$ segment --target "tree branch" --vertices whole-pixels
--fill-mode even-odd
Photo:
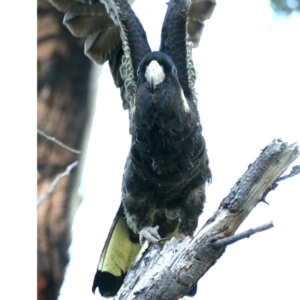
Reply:
[[[207,271],[223,253],[227,245],[249,236],[252,234],[273,227],[272,223],[232,236],[251,211],[269,193],[270,189],[287,168],[299,155],[299,148],[296,144],[288,145],[278,139],[271,142],[261,153],[254,163],[250,165],[245,173],[236,183],[226,198],[224,198],[216,212],[193,238],[188,237],[180,244],[174,238],[167,242],[162,250],[159,245],[151,245],[148,249],[142,248],[143,253],[138,255],[125,278],[123,285],[114,300],[121,299],[174,300],[184,296],[191,288]]]
[[[55,187],[62,178],[69,175],[73,168],[78,165],[78,161],[76,161],[69,165],[68,166],[64,172],[56,176],[54,180],[44,194],[38,199],[37,203],[37,207],[49,196]]]
[[[37,129],[38,134],[55,143],[65,149],[73,153],[80,154],[81,152],[81,151],[74,149],[64,144],[58,140],[54,137],[52,137],[48,135],[44,132],[41,130]]]
[[[274,227],[273,223],[271,222],[268,223],[254,228],[249,229],[246,231],[236,234],[232,236],[220,239],[214,242],[213,241],[213,246],[218,247],[223,247],[234,243],[240,240],[245,238],[249,238],[252,235],[259,232],[270,229],[270,228]]]
[[[297,166],[294,166],[289,174],[281,177],[277,180],[277,182],[293,177],[299,174],[300,172],[300,165],[295,165]]]

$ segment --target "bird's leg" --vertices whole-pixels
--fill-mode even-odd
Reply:
[[[146,227],[144,227],[139,233],[139,240],[141,245],[143,245],[146,240],[150,241],[148,242],[156,243],[156,244],[160,242],[161,238],[159,234],[158,233],[159,226],[152,227],[148,226]]]
[[[181,243],[185,238],[187,236],[193,237],[193,235],[197,227],[198,223],[198,219],[203,210],[203,205],[205,201],[205,183],[202,183],[195,189],[190,192],[186,200],[184,210],[181,211],[181,222],[179,228],[179,233],[177,239]]]

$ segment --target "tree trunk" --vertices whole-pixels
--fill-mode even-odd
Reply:
[[[53,191],[38,207],[38,300],[56,300],[63,281],[66,266],[69,260],[67,252],[70,244],[70,229],[75,211],[80,203],[80,199],[77,195],[78,181],[84,156],[84,144],[85,138],[88,134],[93,112],[93,105],[94,95],[89,93],[91,79],[95,70],[92,63],[83,53],[83,41],[72,36],[63,24],[63,14],[54,9],[46,0],[38,0],[38,90],[37,121],[39,129],[70,147],[81,150],[81,154],[72,153],[40,135],[38,137],[38,198],[46,191],[57,175],[65,171],[68,165],[80,159],[80,163],[69,175],[62,178],[55,187]]]

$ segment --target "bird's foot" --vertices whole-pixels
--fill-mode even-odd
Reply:
[[[156,244],[160,242],[161,238],[159,234],[158,233],[159,226],[154,227],[150,227],[144,227],[139,233],[139,240],[141,245],[143,245],[147,239],[149,242],[156,243]]]
[[[177,237],[177,241],[180,243],[183,242],[183,241],[186,237],[187,236],[183,233],[179,233]]]

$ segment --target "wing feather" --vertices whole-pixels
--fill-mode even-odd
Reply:
[[[192,47],[197,47],[199,43],[204,24],[203,22],[210,17],[216,4],[215,0],[169,0],[168,7],[165,17],[162,29],[160,50],[170,56],[178,70],[178,76],[186,98],[195,101],[197,101],[194,90],[194,86],[196,78],[196,74],[194,68],[192,58]]]
[[[203,30],[204,25],[204,21],[210,18],[213,12],[216,5],[216,1],[214,0],[192,0],[190,6],[188,14],[188,27],[189,41],[193,42],[193,47],[198,47],[200,40],[201,34]]]
[[[85,43],[85,54],[95,62],[99,64],[102,64],[116,55],[117,55],[116,50],[117,50],[123,54],[123,51],[121,47],[120,38],[120,27],[112,27],[104,31],[100,30],[88,36]],[[117,77],[119,78],[118,69],[114,70],[111,70],[114,78]],[[118,81],[117,87],[123,86],[123,81]]]
[[[79,37],[86,37],[89,35],[99,31],[105,32],[107,30],[111,28],[117,28],[113,22],[107,14],[101,15],[102,16],[96,15],[81,15],[68,11],[65,15],[63,22],[74,36]]]
[[[64,23],[73,35],[77,37],[86,38],[85,47],[85,54],[91,59],[98,64],[102,64],[109,60],[111,72],[116,86],[120,88],[124,109],[131,107],[134,112],[135,102],[136,72],[139,64],[145,54],[151,51],[147,41],[146,34],[139,20],[131,8],[129,3],[134,1],[119,0],[49,0],[51,4],[61,11],[65,13]],[[122,68],[122,74],[119,73]]]

